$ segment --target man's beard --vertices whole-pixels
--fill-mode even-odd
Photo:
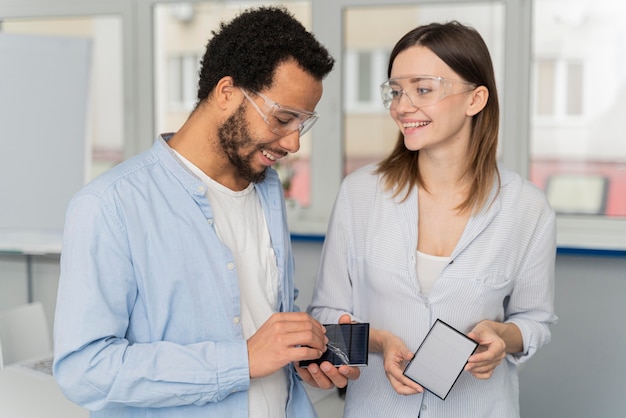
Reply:
[[[266,168],[259,172],[254,171],[251,164],[251,160],[256,152],[261,150],[262,147],[255,145],[248,130],[247,122],[244,116],[245,108],[242,104],[218,129],[218,138],[224,153],[229,160],[236,168],[240,176],[250,182],[259,183],[265,179],[266,173]],[[240,154],[242,149],[253,147],[252,151],[245,155]]]

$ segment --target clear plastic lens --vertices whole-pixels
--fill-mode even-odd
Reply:
[[[468,91],[474,88],[474,84],[468,82],[445,79],[441,77],[412,75],[392,78],[381,84],[380,88],[383,105],[388,109],[393,109],[398,105],[404,96],[411,106],[416,107],[424,107],[433,105],[448,95],[455,94]],[[453,83],[462,83],[469,87],[459,91],[452,91],[452,87]]]
[[[267,124],[270,131],[281,136],[285,136],[299,130],[301,136],[310,129],[319,117],[316,112],[310,112],[303,110],[292,108],[282,106],[261,93],[254,93],[265,100],[262,110],[243,88],[241,90],[244,95]]]
[[[307,114],[297,113],[291,110],[287,110],[281,107],[278,105],[273,106],[269,113],[274,116],[270,121],[270,130],[275,133],[281,135],[286,135],[299,129],[301,135],[307,131],[314,123],[317,119],[317,114]]]

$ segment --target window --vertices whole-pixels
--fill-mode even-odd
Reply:
[[[0,28],[2,33],[30,35],[42,35],[52,37],[64,37],[89,39],[91,48],[90,82],[91,86],[88,96],[89,107],[87,132],[89,148],[89,156],[87,178],[92,178],[121,161],[124,157],[124,118],[122,42],[122,21],[120,17],[109,15],[90,16],[42,17],[18,18],[5,18]]]
[[[599,0],[591,4],[586,1],[534,0],[532,60],[534,97],[532,101],[530,139],[530,178],[538,186],[545,190],[555,210],[566,220],[579,223],[590,222],[590,215],[602,222],[619,219],[626,220],[626,144],[621,123],[626,110],[626,32],[622,21],[626,7],[620,0]],[[580,245],[572,242],[563,242],[563,245]]]
[[[582,115],[583,109],[583,64],[580,62],[569,62],[567,65],[566,79],[567,83],[566,92],[567,90],[566,107],[565,111],[567,115]]]
[[[554,119],[561,119],[565,117],[583,117],[583,62],[578,60],[546,59],[538,58],[535,63],[535,69],[537,82],[535,88],[535,117],[550,117]]]
[[[379,89],[380,83],[386,79],[386,69],[390,50],[385,49],[355,50],[347,48],[344,57],[345,62],[344,67],[343,85],[345,101],[344,102],[344,112],[349,113],[386,113],[386,109],[381,105]]]
[[[536,96],[536,116],[549,116],[555,114],[555,78],[555,68],[556,66],[554,60],[549,60],[546,59],[537,61],[536,70],[537,77]]]
[[[185,55],[177,55],[171,56],[167,59],[168,97],[168,102],[169,108],[175,111],[191,112],[197,100],[198,73],[200,69],[200,63],[201,57],[197,54],[187,54]]]
[[[395,41],[411,27],[428,21],[457,19],[475,26],[485,38],[494,60],[502,108],[500,156],[504,163],[545,190],[558,213],[558,240],[559,246],[626,249],[626,145],[621,124],[626,110],[626,29],[620,19],[626,15],[626,2],[619,0],[533,0],[438,1],[416,0],[322,0],[316,1],[288,0],[273,3],[286,5],[338,59],[336,68],[324,82],[324,94],[316,110],[322,116],[313,129],[302,139],[301,150],[280,168],[293,208],[289,226],[295,233],[324,234],[339,185],[346,173],[363,164],[382,158],[391,149],[397,129],[378,103],[377,85],[385,78],[387,56]],[[51,5],[47,0],[22,0],[0,4],[0,31],[79,31],[92,39],[100,61],[94,65],[94,85],[90,110],[91,176],[125,158],[151,147],[157,133],[178,129],[188,115],[194,75],[189,70],[199,60],[210,32],[220,21],[250,6],[267,2],[181,1],[134,0],[125,2],[78,1]]]
[[[381,160],[390,153],[396,141],[398,129],[381,102],[379,87],[387,78],[388,57],[396,41],[409,30],[419,25],[433,21],[446,21],[455,19],[474,26],[481,31],[490,47],[495,66],[501,69],[503,57],[500,52],[504,37],[501,27],[504,18],[502,6],[497,4],[470,3],[463,5],[452,5],[414,4],[403,6],[384,5],[348,7],[344,9],[344,59],[343,78],[344,100],[343,113],[344,135],[344,172],[347,174],[364,165]],[[498,81],[502,81],[502,74],[498,74]]]
[[[342,78],[331,75],[327,81],[320,112],[324,115],[317,126],[323,133],[314,143],[325,151],[312,150],[312,219],[321,219],[330,211],[342,177],[357,166],[382,158],[392,145],[396,126],[381,124],[383,114],[372,108],[360,107],[358,83],[362,78],[373,76],[375,67],[360,74],[358,54],[369,51],[370,55],[390,47],[409,28],[423,22],[455,18],[475,26],[485,38],[493,58],[501,101],[501,135],[499,158],[510,168],[529,178],[546,192],[557,213],[558,246],[598,249],[625,249],[626,242],[626,143],[623,139],[621,121],[626,111],[626,30],[620,20],[626,13],[626,3],[616,0],[599,0],[593,4],[585,0],[535,0],[531,3],[518,0],[475,2],[421,2],[397,0],[390,4],[381,0],[319,2],[313,10],[313,29],[335,54],[342,53]],[[335,111],[340,105],[343,111],[340,115]]]

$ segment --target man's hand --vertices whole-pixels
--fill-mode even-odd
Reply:
[[[283,312],[273,314],[247,341],[250,379],[268,376],[288,364],[302,360],[311,360],[319,358],[326,349],[327,340],[324,327],[320,323],[304,312]]]
[[[330,362],[326,361],[318,365],[313,363],[306,368],[301,368],[294,362],[296,370],[303,380],[312,386],[324,389],[329,389],[335,387],[346,387],[348,380],[356,380],[360,375],[360,369],[357,367],[343,365],[338,367],[333,366]],[[339,324],[347,324],[351,323],[351,319],[349,315],[342,315],[339,320]]]

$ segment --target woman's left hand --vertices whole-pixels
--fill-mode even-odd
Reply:
[[[468,336],[476,341],[480,344],[473,355],[469,357],[465,370],[469,372],[478,379],[486,379],[490,378],[496,368],[506,356],[506,342],[499,335],[494,326],[492,326],[491,321],[482,321],[472,329]]]

